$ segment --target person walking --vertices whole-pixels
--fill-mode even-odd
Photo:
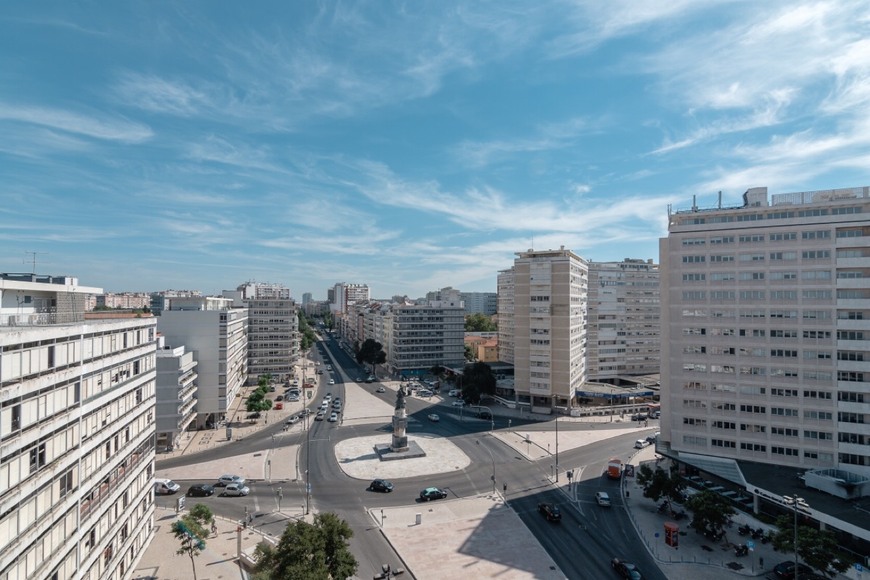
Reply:
[[[507,489],[508,487],[506,481],[503,485],[503,493],[505,494],[507,493]]]

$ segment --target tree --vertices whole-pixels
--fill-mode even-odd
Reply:
[[[342,580],[353,577],[359,564],[349,549],[349,540],[354,534],[349,525],[332,513],[321,513],[314,516],[314,521],[310,524],[302,520],[287,525],[276,547],[264,542],[258,545],[256,550],[257,560],[255,580],[265,579],[288,580]]]
[[[495,395],[496,381],[491,368],[488,364],[482,362],[478,362],[470,365],[466,365],[463,371],[462,386],[462,395],[465,400],[474,403],[478,403],[483,395]]]
[[[205,540],[208,536],[208,528],[214,521],[214,515],[210,508],[203,504],[195,504],[190,511],[172,524],[171,529],[176,538],[180,541],[180,546],[176,553],[180,555],[186,555],[190,557],[193,570],[194,580],[196,579],[195,557],[199,555],[206,545]]]
[[[271,409],[273,405],[273,401],[266,396],[269,390],[267,378],[261,377],[260,380],[260,384],[256,390],[250,394],[245,403],[247,412],[258,412],[267,411]]]
[[[730,517],[736,513],[734,509],[726,499],[715,492],[704,490],[692,496],[686,503],[686,507],[694,513],[690,526],[698,532],[707,536],[719,537],[724,535],[724,528],[730,521]]]
[[[372,374],[374,374],[375,365],[386,363],[386,354],[382,348],[382,344],[372,339],[366,339],[359,348],[356,353],[356,361],[361,364],[366,363],[372,365]]]
[[[464,355],[466,360],[469,361],[473,361],[475,358],[474,353],[472,349],[467,343],[464,347]]]
[[[465,322],[465,330],[468,332],[493,332],[497,330],[497,325],[493,322],[491,318],[481,313],[475,313],[466,317]]]
[[[671,502],[682,498],[683,492],[685,488],[685,484],[680,476],[674,473],[669,473],[662,469],[658,468],[654,470],[647,465],[643,465],[638,469],[637,481],[643,488],[643,496],[649,498],[656,502],[661,498],[665,498],[668,503],[668,507],[672,510]]]
[[[810,526],[798,524],[797,537],[798,554],[802,563],[827,576],[832,577],[837,573],[845,572],[849,567],[848,561],[837,558],[837,541],[833,533],[827,530],[820,530]],[[773,538],[773,545],[779,551],[787,553],[794,553],[794,518],[790,515],[778,517],[776,524],[778,529]]]

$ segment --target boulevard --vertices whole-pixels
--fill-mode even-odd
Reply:
[[[602,476],[607,459],[615,455],[627,458],[640,431],[634,425],[597,423],[595,440],[577,447],[589,425],[563,419],[558,420],[562,438],[558,461],[563,484],[569,468],[577,475],[568,491],[578,499],[572,506],[563,490],[554,485],[555,456],[543,450],[543,444],[518,444],[510,440],[542,440],[554,430],[553,420],[542,422],[516,416],[494,407],[494,421],[472,418],[441,398],[406,397],[409,437],[433,437],[446,440],[470,460],[462,468],[437,473],[390,478],[396,488],[388,495],[367,491],[370,480],[350,477],[335,458],[337,444],[374,436],[390,441],[389,415],[395,403],[395,389],[375,392],[380,383],[358,384],[352,380],[362,373],[358,364],[332,341],[312,348],[312,357],[335,370],[319,376],[317,392],[304,404],[315,405],[327,391],[345,401],[345,415],[339,423],[312,420],[312,415],[286,432],[282,421],[276,419],[241,439],[197,453],[157,461],[157,472],[187,474],[173,476],[185,492],[193,483],[212,483],[221,473],[234,473],[232,458],[246,455],[267,464],[263,477],[248,476],[249,497],[186,498],[187,503],[205,503],[220,517],[250,524],[263,533],[278,537],[289,522],[310,513],[331,511],[347,521],[355,532],[349,546],[360,563],[359,578],[387,563],[408,568],[410,575],[418,573],[388,541],[389,530],[371,514],[386,513],[400,506],[411,506],[421,513],[428,504],[418,505],[420,489],[434,485],[449,492],[446,501],[490,495],[505,503],[517,516],[495,532],[508,538],[526,528],[557,567],[558,577],[577,578],[617,577],[609,562],[614,556],[636,563],[646,578],[665,578],[637,536],[621,501],[619,483]],[[537,511],[539,502],[551,502],[562,506],[562,523],[548,522]],[[607,491],[614,502],[612,509],[600,508],[593,499],[596,491]],[[158,496],[158,506],[173,509],[179,496]],[[430,539],[433,553],[446,541],[436,534]],[[365,409],[353,407],[362,400],[370,400]],[[437,424],[426,417],[433,412],[440,416]],[[431,569],[421,577],[434,577]],[[311,494],[306,489],[306,469]]]

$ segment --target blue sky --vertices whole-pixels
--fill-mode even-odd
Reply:
[[[657,238],[666,235],[667,209],[714,204],[721,189],[725,203],[734,204],[748,187],[766,186],[774,193],[868,185],[870,168],[870,17],[864,2],[728,1],[379,1],[357,2],[9,2],[0,17],[0,272],[31,271],[29,252],[36,252],[38,273],[67,274],[108,291],[196,288],[211,294],[249,280],[286,284],[298,299],[305,291],[322,300],[334,282],[368,283],[374,297],[417,296],[446,285],[470,291],[495,291],[497,271],[510,267],[518,251],[566,247],[594,261],[658,258]]]

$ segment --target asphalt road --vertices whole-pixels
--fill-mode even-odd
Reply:
[[[491,423],[484,421],[459,421],[452,413],[440,413],[441,421],[433,424],[426,419],[434,404],[414,397],[407,397],[407,411],[421,422],[409,422],[409,434],[419,429],[447,437],[473,460],[467,468],[458,472],[402,479],[391,494],[367,492],[368,483],[348,477],[336,463],[333,448],[337,441],[386,432],[381,425],[346,425],[315,421],[310,417],[310,431],[287,436],[279,423],[230,447],[218,447],[201,453],[157,462],[158,470],[245,453],[267,452],[275,443],[272,436],[289,437],[289,443],[303,442],[310,436],[309,444],[302,447],[299,457],[300,479],[294,482],[251,482],[248,498],[223,497],[187,498],[188,502],[205,503],[221,516],[242,521],[250,511],[257,528],[279,536],[289,520],[276,513],[280,503],[283,512],[301,515],[306,502],[304,471],[310,470],[311,509],[335,512],[355,530],[349,546],[360,564],[359,577],[378,571],[383,563],[398,565],[399,559],[368,514],[366,510],[417,502],[420,489],[433,485],[446,489],[453,498],[493,491],[493,476],[500,492],[507,483],[507,501],[561,569],[570,578],[615,577],[609,560],[616,556],[636,564],[648,579],[666,579],[637,536],[622,503],[618,483],[601,476],[607,459],[631,448],[635,436],[628,434],[559,453],[559,465],[575,467],[578,503],[576,509],[550,484],[551,460],[531,461],[489,434]],[[334,343],[320,344],[312,351],[353,379],[366,371]],[[319,394],[312,400],[318,402],[325,392],[345,398],[341,372],[320,374]],[[553,502],[562,506],[562,523],[550,523],[536,510],[539,502]],[[525,431],[550,430],[549,424],[511,418],[513,428],[520,427]],[[602,508],[593,501],[595,491],[608,491],[614,507]],[[159,496],[157,505],[173,507],[177,497]],[[506,428],[508,418],[495,416],[495,428]],[[390,404],[395,395],[390,391],[377,395]],[[561,421],[559,429],[581,428],[575,424]],[[180,481],[183,489],[198,481]],[[328,378],[335,378],[336,385],[326,385]]]

